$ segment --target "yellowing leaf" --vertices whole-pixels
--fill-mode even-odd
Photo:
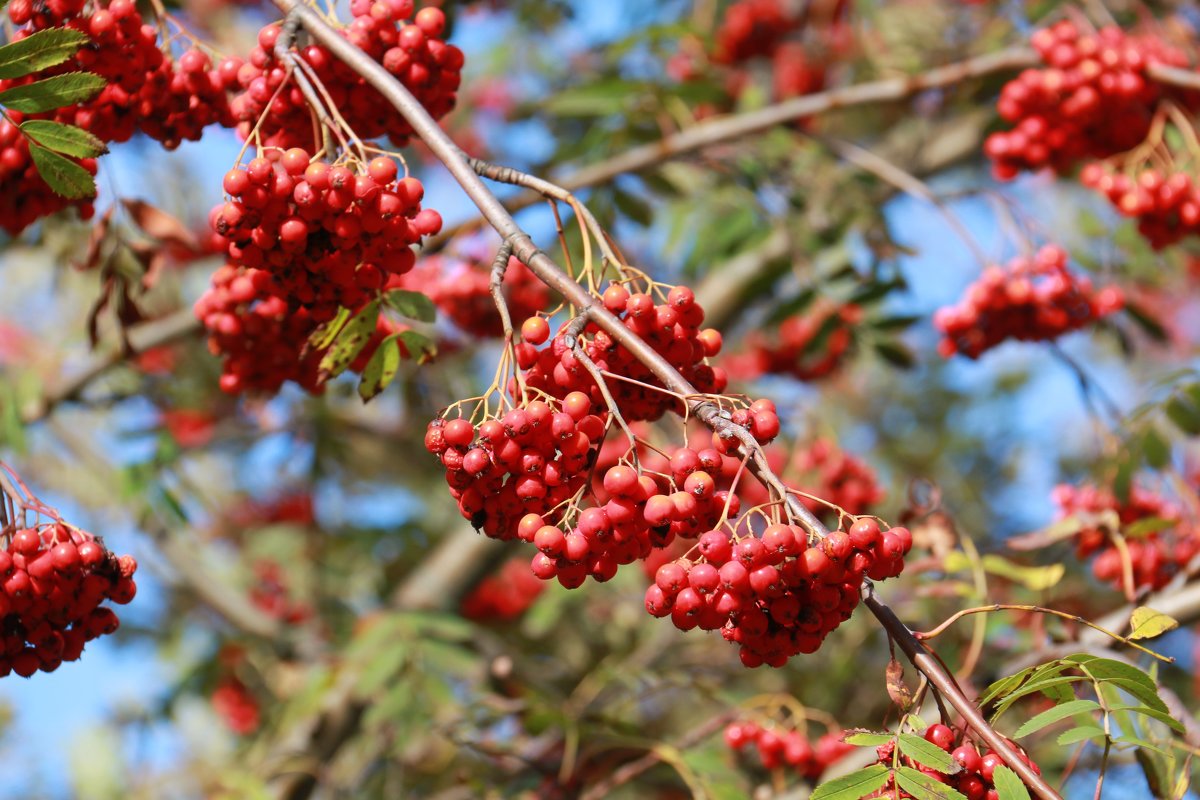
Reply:
[[[1180,625],[1174,618],[1148,607],[1143,606],[1135,609],[1132,614],[1130,620],[1131,632],[1127,638],[1134,639],[1151,639],[1176,628]]]

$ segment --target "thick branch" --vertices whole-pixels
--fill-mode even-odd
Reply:
[[[891,609],[880,601],[869,584],[864,593],[863,602],[876,617],[905,654],[911,663],[928,678],[930,682],[960,714],[966,724],[1013,769],[1028,787],[1044,800],[1061,796],[1039,775],[1020,759],[1007,740],[991,727],[975,704],[969,700],[944,668],[924,647]]]
[[[21,410],[21,421],[27,425],[43,419],[59,404],[73,400],[94,380],[126,360],[131,355],[129,351],[120,347],[96,354],[76,373],[50,386],[36,402]],[[129,346],[135,354],[185,338],[200,331],[200,324],[191,309],[183,309],[167,316],[131,328],[127,335]]]
[[[781,124],[832,110],[902,100],[922,91],[952,86],[970,79],[1037,66],[1040,62],[1035,52],[1027,48],[1016,47],[968,59],[932,69],[924,73],[841,87],[794,98],[745,113],[710,119],[657,141],[633,148],[603,161],[551,180],[553,184],[570,191],[605,183],[622,174],[638,172],[708,147],[764,132]],[[487,219],[477,218],[447,230],[427,243],[427,247],[436,249],[452,237],[480,227]],[[508,199],[504,205],[513,212],[532,206],[543,196],[535,190]]]

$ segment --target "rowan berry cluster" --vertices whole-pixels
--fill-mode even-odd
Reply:
[[[804,313],[789,317],[780,323],[777,332],[770,336],[757,330],[746,336],[747,351],[730,358],[727,363],[730,374],[736,378],[752,379],[765,374],[786,375],[804,381],[812,381],[828,376],[844,363],[853,343],[854,328],[862,319],[862,308],[852,304],[820,303]]]
[[[985,141],[984,152],[993,162],[993,173],[1001,180],[1012,179],[1023,169],[1034,170],[1048,167],[1058,172],[1067,172],[1081,160],[1106,158],[1127,150],[1141,142],[1149,132],[1157,103],[1166,96],[1162,88],[1146,76],[1146,66],[1153,64],[1187,67],[1187,57],[1154,35],[1131,35],[1115,27],[1107,27],[1096,33],[1085,32],[1070,20],[1063,20],[1035,33],[1030,41],[1047,67],[1026,70],[1004,87],[997,105],[1000,116],[1015,126],[1012,130],[993,133]]]
[[[258,701],[240,679],[230,675],[222,678],[214,688],[211,699],[214,710],[229,729],[235,733],[243,736],[251,734],[260,727],[261,713]]]
[[[225,358],[221,387],[227,392],[276,391],[284,381],[294,380],[312,392],[320,387],[319,352],[306,352],[305,344],[319,325],[332,319],[342,306],[357,313],[386,287],[390,277],[410,270],[416,259],[409,246],[441,229],[441,217],[436,211],[420,208],[424,187],[415,178],[398,178],[396,162],[384,157],[375,158],[359,174],[344,166],[314,160],[302,149],[279,150],[271,147],[246,165],[227,172],[223,185],[231,199],[211,212],[210,222],[231,263],[214,275],[211,289],[196,303],[195,311],[209,333],[211,350]],[[375,337],[352,368],[361,369],[380,340],[403,327],[380,316]]]
[[[1076,553],[1081,560],[1094,555],[1092,570],[1097,579],[1121,588],[1124,584],[1126,557],[1135,588],[1161,589],[1200,552],[1200,530],[1186,520],[1179,505],[1144,487],[1135,485],[1130,488],[1128,500],[1121,501],[1111,491],[1088,485],[1076,487],[1064,484],[1056,487],[1052,496],[1059,509],[1060,518],[1076,516],[1085,520],[1107,512],[1114,512],[1123,530],[1149,520],[1153,527],[1127,539],[1123,544],[1127,555],[1123,555],[1108,524],[1087,524],[1076,534]]]
[[[468,419],[438,417],[428,424],[424,446],[442,462],[451,494],[457,501],[461,515],[489,536],[503,540],[515,539],[526,531],[520,524],[527,515],[558,521],[554,509],[573,497],[587,483],[587,473],[606,431],[605,417],[595,413],[587,396],[575,391],[559,402],[534,400],[474,426]]]
[[[798,26],[799,20],[787,10],[782,0],[739,0],[728,7],[716,33],[716,44],[713,59],[719,63],[728,64],[746,61],[753,58],[773,56],[789,34]]]
[[[742,663],[749,668],[766,664],[780,668],[795,654],[816,652],[824,638],[850,616],[859,602],[864,577],[881,580],[901,574],[904,556],[912,546],[912,535],[906,528],[894,527],[884,532],[872,518],[856,520],[848,532],[836,531],[816,541],[796,525],[772,524],[759,537],[730,535],[726,530],[712,530],[698,537],[696,559],[683,558],[660,567],[644,598],[647,611],[655,617],[668,617],[680,629],[720,630],[726,640],[738,645]]]
[[[712,62],[726,68],[723,72],[724,86],[730,97],[738,97],[756,80],[751,62],[769,60],[768,71],[770,82],[765,88],[775,101],[819,91],[825,86],[829,52],[837,48],[834,40],[840,37],[842,8],[834,9],[828,20],[818,19],[819,12],[803,17],[782,0],[740,0],[728,7],[715,36],[715,46],[711,56]],[[686,78],[698,73],[695,63],[685,63],[686,55],[682,54],[670,66],[681,77]],[[801,38],[792,38],[802,28],[805,32]]]
[[[446,24],[444,12],[431,6],[414,14],[414,0],[352,0],[349,7],[354,20],[340,32],[399,79],[436,119],[442,117],[454,107],[464,60],[462,51],[442,40]],[[258,134],[265,144],[286,149],[296,147],[315,149],[311,111],[298,83],[288,80],[289,68],[276,57],[275,48],[282,29],[278,23],[263,28],[247,61],[232,58],[221,65],[221,72],[233,74],[240,91],[229,103],[243,138],[258,123]],[[321,45],[312,44],[297,50],[296,57],[309,67],[321,86],[329,108],[340,114],[346,125],[364,140],[387,136],[397,147],[406,144],[412,132],[410,126],[374,88]]]
[[[412,271],[390,279],[388,287],[422,292],[432,300],[440,312],[462,331],[476,337],[500,337],[503,333],[501,318],[490,293],[490,265],[435,255],[421,260]],[[514,257],[508,262],[502,285],[503,294],[511,315],[515,320],[530,317],[549,306],[550,291],[524,264]]]
[[[852,515],[866,514],[883,499],[884,493],[872,468],[861,459],[843,450],[834,442],[819,436],[806,444],[798,444],[790,454],[774,448],[766,450],[767,460],[772,469],[798,491],[800,501],[811,511],[819,516],[831,515],[836,508]],[[750,481],[743,484],[739,491],[743,499],[750,504],[766,503],[769,499],[766,489],[756,482]]]
[[[683,286],[672,287],[662,303],[656,304],[651,294],[641,292],[631,293],[623,285],[613,284],[603,292],[603,303],[609,311],[621,317],[626,327],[639,336],[661,355],[702,393],[721,393],[727,385],[727,376],[722,368],[708,365],[705,360],[720,352],[722,339],[715,329],[700,329],[705,315],[690,288]],[[584,351],[599,369],[623,376],[625,380],[610,381],[609,390],[626,421],[657,419],[671,409],[681,410],[680,402],[662,390],[660,381],[631,353],[592,323],[588,323],[581,340]],[[516,348],[518,366],[526,371],[525,382],[531,388],[561,399],[574,390],[584,392],[600,407],[605,403],[600,389],[561,332],[546,348],[536,349],[549,337],[549,328],[538,325],[534,339],[527,337]]]
[[[532,563],[533,573],[544,580],[556,578],[566,587],[575,588],[590,576],[601,582],[612,578],[620,566],[645,559],[656,551],[669,547],[678,538],[695,539],[700,533],[720,523],[721,517],[739,514],[740,502],[728,489],[718,489],[717,478],[724,457],[715,449],[694,450],[682,447],[674,452],[665,471],[653,471],[650,464],[641,464],[640,470],[621,462],[604,470],[601,485],[593,489],[596,506],[580,511],[572,528],[565,532],[533,514],[521,521],[523,539],[532,542],[539,550]]]
[[[275,561],[262,560],[253,564],[254,583],[249,592],[249,598],[252,604],[273,618],[291,624],[298,624],[309,620],[313,615],[313,608],[307,603],[293,599],[286,583],[283,567]]]
[[[995,265],[988,267],[978,281],[971,285],[958,305],[940,308],[934,315],[934,325],[943,335],[938,350],[946,359],[957,353],[973,359],[1010,338],[1026,341],[1047,341],[1087,325],[1122,308],[1125,302],[1121,290],[1115,285],[1096,290],[1087,277],[1074,277],[1067,267],[1067,254],[1061,247],[1046,245],[1032,257],[1016,257],[1003,266]]]
[[[86,642],[115,631],[120,623],[112,608],[100,605],[106,600],[127,605],[137,593],[133,577],[137,564],[131,556],[117,557],[106,549],[101,541],[84,531],[57,523],[13,530],[0,554],[0,677],[12,672],[28,678],[38,671],[53,672],[62,662],[78,660]]]
[[[1154,169],[1144,169],[1132,175],[1100,163],[1086,165],[1079,176],[1083,184],[1106,196],[1116,209],[1124,216],[1136,219],[1138,230],[1155,250],[1160,250],[1177,242],[1187,236],[1200,233],[1200,185],[1196,185],[1188,173],[1176,172],[1166,175]]]
[[[854,746],[842,741],[844,732],[826,732],[812,742],[801,731],[771,724],[761,725],[752,721],[737,721],[727,726],[724,731],[724,740],[727,746],[736,753],[743,754],[749,749],[755,752],[762,767],[771,770],[786,766],[792,768],[802,777],[811,782],[817,781],[828,768],[854,750]]]
[[[106,86],[90,100],[44,113],[26,115],[9,111],[10,121],[0,122],[0,225],[14,235],[40,217],[75,204],[84,218],[90,218],[93,208],[89,200],[71,201],[53,193],[39,175],[29,155],[28,143],[14,125],[28,119],[48,119],[81,127],[106,143],[127,141],[139,130],[172,149],[185,139],[198,139],[203,128],[212,123],[232,124],[226,93],[229,75],[213,68],[207,56],[198,50],[188,51],[176,63],[159,48],[157,27],[145,23],[133,0],[113,0],[105,8],[79,0],[36,1],[16,0],[8,5],[9,18],[18,27],[11,39],[15,42],[45,28],[62,26],[86,33],[91,39],[71,58],[62,64],[17,79],[0,80],[0,91],[70,71],[86,70],[105,78]],[[94,175],[95,161],[83,158],[81,164]]]
[[[955,745],[955,732],[948,726],[940,723],[927,727],[923,738],[949,753],[961,768],[951,776],[902,756],[900,761],[939,782],[954,788],[968,800],[998,800],[999,796],[994,780],[995,770],[1004,764],[1003,759],[989,748],[982,756],[975,745],[964,738],[959,745]],[[888,783],[870,797],[889,798],[909,798],[913,796],[894,784],[894,778],[889,777]],[[880,763],[892,766],[895,756],[895,742],[890,742],[876,748]],[[1037,774],[1041,775],[1041,770],[1015,742],[1007,741],[1023,762]]]
[[[509,621],[519,618],[529,609],[545,589],[546,585],[531,573],[526,559],[518,557],[507,562],[495,574],[486,576],[461,602],[461,612],[464,617],[480,622]]]

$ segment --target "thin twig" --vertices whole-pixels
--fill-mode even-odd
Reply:
[[[995,612],[1003,610],[1011,610],[1045,614],[1069,620],[1096,630],[1116,641],[1145,653],[1164,663],[1173,663],[1176,659],[1161,655],[1125,637],[1077,615],[1034,605],[997,603],[988,605],[960,610],[930,631],[913,633],[919,641],[927,641],[939,635],[960,619],[969,615]]]

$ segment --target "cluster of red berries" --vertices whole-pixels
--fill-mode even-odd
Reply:
[[[463,599],[460,611],[465,618],[481,622],[498,621],[510,621],[518,618],[530,608],[547,586],[531,573],[527,560],[523,558],[516,558],[505,563],[496,574],[487,576]]]
[[[1017,257],[1003,266],[989,266],[957,305],[941,308],[935,313],[934,324],[943,335],[938,352],[946,358],[958,353],[973,359],[1010,338],[1026,341],[1048,341],[1121,309],[1125,303],[1123,293],[1115,285],[1095,290],[1087,277],[1074,277],[1067,267],[1067,253],[1058,246],[1046,245],[1031,258]]]
[[[424,8],[409,22],[414,10],[413,0],[352,0],[349,7],[354,20],[340,32],[400,80],[436,119],[442,117],[454,107],[464,60],[462,51],[442,39],[447,19],[439,8]],[[276,57],[275,47],[282,29],[278,23],[263,28],[247,61],[229,59],[219,69],[232,74],[241,91],[229,103],[243,138],[262,119],[257,133],[268,146],[314,148],[312,119],[308,104],[296,82],[289,82],[287,66]],[[406,144],[413,130],[397,111],[357,73],[334,57],[321,45],[311,44],[296,53],[316,75],[330,104],[361,139],[373,139],[386,135],[397,147]]]
[[[1176,171],[1167,177],[1155,169],[1143,169],[1134,177],[1097,162],[1086,166],[1081,172],[1080,179],[1083,184],[1106,196],[1122,215],[1136,219],[1138,230],[1154,249],[1160,250],[1177,242],[1186,236],[1200,233],[1200,185],[1195,184],[1190,175]]]
[[[290,624],[303,623],[313,616],[313,608],[307,603],[293,599],[286,585],[284,571],[279,563],[272,561],[258,561],[253,566],[255,582],[249,593],[251,603],[271,617]]]
[[[334,317],[341,306],[357,312],[385,288],[391,276],[409,271],[416,260],[410,246],[441,229],[441,216],[435,211],[419,207],[424,188],[415,178],[399,178],[395,161],[384,157],[374,158],[362,173],[310,159],[308,152],[298,148],[282,151],[273,148],[224,176],[224,187],[232,199],[212,211],[209,218],[218,241],[223,244],[231,263],[214,275],[211,289],[197,302],[195,310],[209,332],[212,352],[226,356],[221,388],[232,393],[248,390],[275,391],[285,380],[294,380],[312,392],[320,386],[317,370],[321,353],[306,352],[305,343],[318,326]],[[373,345],[400,328],[381,315]],[[361,370],[373,349],[370,344],[353,367]]]
[[[120,621],[112,609],[100,605],[106,600],[127,605],[137,593],[133,577],[137,564],[131,556],[115,556],[90,534],[58,523],[13,531],[6,547],[0,554],[0,677],[11,672],[28,678],[38,671],[53,672],[62,662],[78,660],[86,642],[117,630]]]
[[[211,699],[214,710],[229,729],[235,733],[243,736],[251,734],[258,729],[261,721],[261,712],[257,699],[237,677],[231,675],[222,678],[214,688]]]
[[[902,573],[904,556],[913,544],[909,530],[896,526],[883,533],[875,520],[866,518],[856,521],[848,532],[836,531],[813,543],[799,526],[771,524],[758,536],[737,537],[717,529],[700,535],[697,545],[699,559],[680,559],[660,567],[644,598],[647,611],[655,617],[668,617],[678,629],[720,630],[726,640],[739,645],[741,662],[747,667],[782,666],[795,654],[816,652],[824,638],[850,616],[859,602],[864,576],[879,581]]]
[[[431,299],[441,312],[462,331],[476,337],[500,337],[503,333],[502,321],[490,293],[490,266],[437,255],[423,259],[411,272],[391,278],[388,287],[422,292]],[[548,306],[550,299],[549,289],[524,264],[514,257],[509,262],[505,272],[502,288],[511,318],[520,320],[534,315]]]
[[[1035,33],[1031,41],[1047,68],[1026,70],[1004,87],[998,102],[999,115],[1016,126],[1010,130],[991,134],[985,142],[984,153],[992,159],[995,176],[1006,181],[1023,169],[1035,170],[1047,167],[1063,173],[1081,160],[1106,158],[1130,149],[1142,141],[1150,130],[1156,105],[1164,96],[1163,89],[1144,74],[1147,66],[1155,63],[1186,68],[1187,57],[1154,35],[1134,36],[1109,26],[1094,34],[1081,31],[1071,20],[1064,20]]]
[[[1092,516],[1106,512],[1115,512],[1122,527],[1133,525],[1142,520],[1163,520],[1164,527],[1127,540],[1126,547],[1135,588],[1160,589],[1200,552],[1200,530],[1184,520],[1181,507],[1154,492],[1138,485],[1131,486],[1128,499],[1122,502],[1110,491],[1087,485],[1075,487],[1066,484],[1055,487],[1052,496],[1060,511],[1060,518],[1078,515]],[[1105,526],[1086,526],[1077,534],[1076,549],[1079,558],[1084,559],[1094,555],[1092,569],[1096,578],[1120,588],[1124,580],[1124,560],[1109,531]]]
[[[800,731],[771,725],[761,725],[752,721],[739,721],[729,724],[724,731],[724,741],[729,748],[738,753],[745,751],[748,746],[755,750],[763,768],[771,770],[787,765],[808,781],[817,781],[827,768],[855,750],[854,746],[843,741],[844,732],[826,732],[813,743]]]
[[[507,541],[526,531],[520,524],[525,516],[551,515],[551,511],[573,497],[586,484],[588,471],[607,429],[603,416],[593,413],[593,405],[586,395],[575,392],[558,403],[535,400],[476,425],[465,419],[438,417],[429,423],[425,437],[425,449],[438,457],[445,470],[447,483],[463,517],[489,536]]]
[[[853,343],[854,328],[862,319],[862,308],[852,304],[822,303],[803,313],[789,317],[780,324],[777,332],[771,337],[757,330],[746,336],[747,351],[729,359],[726,366],[733,377],[752,379],[766,374],[787,375],[803,381],[812,381],[828,376],[843,364]]]
[[[716,42],[713,58],[717,63],[730,64],[746,61],[758,57],[769,57],[774,55],[786,38],[797,26],[799,21],[785,6],[784,0],[739,0],[728,7],[715,36]]]
[[[806,444],[798,445],[790,454],[774,448],[766,451],[768,463],[774,471],[802,493],[799,499],[811,511],[819,516],[831,515],[835,506],[852,515],[866,514],[884,498],[884,492],[873,469],[861,459],[843,450],[831,440],[819,437]],[[739,489],[744,501],[751,504],[765,503],[770,499],[765,488],[755,481],[745,481]],[[816,501],[812,497],[819,497],[829,504]]]
[[[672,287],[663,303],[657,305],[649,293],[630,293],[623,285],[613,284],[603,292],[603,304],[609,311],[622,317],[623,323],[661,355],[702,393],[721,393],[728,383],[724,369],[706,364],[705,359],[719,353],[722,343],[721,334],[714,329],[700,329],[705,315],[690,288],[683,286]],[[631,353],[592,323],[584,331],[583,346],[587,355],[599,368],[626,377],[609,383],[609,390],[626,421],[657,419],[670,410],[682,410],[679,401],[661,389],[661,382]],[[537,324],[516,347],[518,365],[526,371],[525,380],[528,386],[560,399],[573,391],[584,391],[598,406],[604,403],[602,392],[561,334],[555,337],[549,347],[538,350],[536,346],[546,342],[550,333],[548,325]]]
[[[999,795],[994,782],[994,771],[1004,764],[1003,759],[990,749],[981,756],[974,744],[964,741],[955,747],[955,733],[949,726],[938,723],[926,729],[924,739],[948,752],[961,768],[953,774],[948,775],[904,757],[901,760],[934,780],[954,788],[969,800],[998,800]],[[889,798],[909,798],[913,796],[894,784],[890,777],[888,783],[870,797]],[[895,756],[895,742],[890,742],[876,748],[880,763],[891,766]],[[1041,770],[1015,742],[1008,740],[1008,744],[1035,773],[1041,775]]]
[[[233,124],[226,97],[230,76],[213,68],[207,56],[198,50],[187,51],[176,63],[159,48],[157,27],[145,23],[133,0],[113,0],[104,8],[78,0],[16,0],[8,5],[9,18],[18,28],[11,39],[16,42],[46,27],[63,26],[86,33],[90,39],[73,57],[62,64],[21,78],[0,81],[1,90],[71,71],[86,70],[105,78],[106,86],[89,101],[30,116],[9,112],[14,124],[29,118],[49,119],[81,127],[105,142],[123,142],[139,130],[173,149],[183,139],[198,139],[203,128],[212,123]],[[8,121],[0,125],[0,224],[13,235],[40,217],[67,207],[73,202],[54,194],[38,175],[30,157],[26,139]],[[85,219],[91,217],[92,205],[87,201],[73,201]],[[95,162],[86,158],[81,164],[94,174]]]
[[[676,449],[665,465],[651,458],[640,464],[640,470],[621,462],[605,468],[598,486],[593,487],[595,506],[579,512],[573,528],[565,532],[533,514],[520,521],[520,537],[531,542],[540,550],[531,563],[534,574],[545,580],[556,578],[569,589],[580,585],[589,575],[601,582],[613,578],[619,567],[646,558],[670,545],[678,538],[693,539],[718,524],[723,516],[733,518],[741,511],[738,496],[719,486],[720,474],[728,459],[714,447],[698,451],[685,447]]]

